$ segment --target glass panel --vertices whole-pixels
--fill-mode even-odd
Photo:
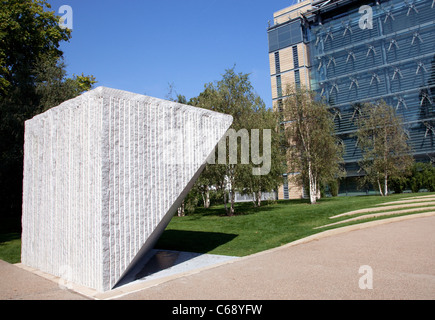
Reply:
[[[307,28],[311,61],[311,75],[312,87],[325,97],[330,104],[340,110],[341,117],[335,117],[335,129],[346,145],[345,161],[349,163],[357,161],[361,155],[352,135],[355,131],[355,104],[376,101],[383,99],[395,108],[397,113],[402,117],[408,129],[411,144],[416,154],[435,153],[435,137],[430,128],[435,128],[435,8],[432,8],[433,0],[415,0],[411,1],[391,0],[382,2],[382,6],[375,6],[372,2],[366,1],[373,8],[373,29],[361,29],[358,23],[361,16],[356,8],[335,16],[331,11],[320,26],[316,23]],[[352,29],[352,33],[344,31],[348,24]],[[410,4],[415,5],[410,10]]]
[[[299,66],[299,60],[297,46],[295,46],[291,49],[293,50],[293,54],[294,68],[298,68]]]
[[[280,73],[281,72],[280,69],[280,57],[279,52],[275,52],[275,63],[276,73]]]
[[[303,41],[302,34],[302,30],[301,25],[299,21],[297,21],[278,27],[268,32],[269,36],[269,52],[276,51]]]
[[[279,49],[278,40],[278,34],[277,30],[274,30],[268,33],[269,43],[269,52],[275,51]]]
[[[293,45],[295,43],[302,42],[302,31],[301,27],[299,23],[295,23],[291,25],[291,33],[292,41]]]
[[[277,76],[276,78],[277,84],[277,91],[278,97],[282,97],[282,87],[281,76]]]
[[[295,70],[295,83],[297,88],[300,88],[301,83],[300,80],[300,74],[299,70]]]

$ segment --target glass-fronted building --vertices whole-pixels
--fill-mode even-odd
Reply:
[[[282,88],[288,84],[296,85],[303,84],[315,91],[329,103],[331,112],[334,116],[336,132],[346,148],[344,159],[346,164],[347,178],[340,188],[341,193],[356,192],[355,177],[359,175],[358,161],[362,156],[354,133],[356,129],[355,120],[359,117],[361,103],[376,102],[382,99],[395,108],[397,113],[403,118],[406,131],[417,161],[429,161],[435,159],[435,0],[403,0],[373,1],[334,0],[330,1],[302,1],[280,12],[275,17],[274,25],[269,28],[269,52],[271,64],[272,94],[276,111],[282,107]],[[292,77],[285,76],[278,67],[287,64],[281,58],[283,51],[296,46],[302,47],[307,59],[303,66],[308,72],[307,79],[300,78],[300,66],[293,65]],[[298,7],[297,15],[290,13],[294,7]],[[299,25],[299,33],[295,30]]]

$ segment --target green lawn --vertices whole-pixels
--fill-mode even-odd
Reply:
[[[21,258],[21,234],[15,230],[20,230],[20,221],[16,219],[8,218],[4,218],[0,220],[0,259],[6,261],[10,263],[16,263],[20,262]]]
[[[342,197],[321,199],[317,205],[310,205],[304,200],[279,201],[271,204],[264,202],[262,208],[254,208],[252,203],[242,203],[236,204],[236,216],[226,217],[223,206],[217,206],[207,209],[198,208],[194,214],[183,217],[174,217],[157,244],[157,248],[203,253],[237,256],[244,256],[283,245],[310,235],[327,230],[344,226],[340,225],[316,230],[312,228],[349,218],[345,217],[331,221],[329,217],[354,210],[370,207],[374,205],[414,196],[428,195],[428,193],[420,193],[418,194],[407,194],[393,195],[385,198],[376,196]],[[0,227],[0,259],[13,263],[20,262],[20,250],[21,242],[18,233],[2,233]],[[370,221],[375,219],[371,219],[344,224],[348,225]],[[390,216],[377,219],[392,218]]]
[[[370,221],[376,219],[370,219],[314,230],[313,228],[349,218],[345,217],[331,221],[329,217],[342,213],[369,207],[378,204],[392,201],[407,197],[427,195],[430,193],[420,193],[418,194],[405,194],[393,195],[385,198],[377,196],[343,197],[321,199],[317,205],[311,205],[305,200],[280,201],[274,204],[265,204],[260,208],[253,208],[252,203],[245,203],[237,204],[236,210],[237,216],[231,217],[225,217],[223,206],[217,206],[208,210],[202,209],[197,209],[194,215],[183,217],[174,217],[156,246],[162,249],[167,249],[236,256],[244,256],[283,245],[319,232],[348,225]],[[392,218],[390,216],[377,218],[378,219]]]
[[[0,234],[0,260],[6,261],[10,263],[19,263],[21,259],[21,241],[19,233],[9,233],[7,234]]]

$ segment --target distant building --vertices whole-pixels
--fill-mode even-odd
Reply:
[[[347,178],[340,184],[340,194],[357,193],[355,177],[360,176],[358,164],[361,154],[357,141],[353,135],[356,129],[355,121],[359,115],[359,107],[361,103],[378,101],[382,99],[394,107],[402,117],[417,161],[431,161],[435,155],[435,0],[392,0],[386,1],[324,0],[316,1],[306,0],[274,13],[274,23],[268,27],[272,95],[274,110],[281,111],[286,85],[309,87],[327,100],[334,117],[336,133],[346,147],[345,160]],[[286,182],[286,175],[284,175],[284,183],[279,192],[279,199],[299,198],[304,195],[301,189]]]

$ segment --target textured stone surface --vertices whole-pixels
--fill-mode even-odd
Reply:
[[[232,123],[231,116],[119,90],[99,87],[46,112],[26,122],[24,154],[22,263],[79,284],[103,291],[113,288],[128,270],[151,249],[169,222],[177,208],[202,170],[207,159]]]

